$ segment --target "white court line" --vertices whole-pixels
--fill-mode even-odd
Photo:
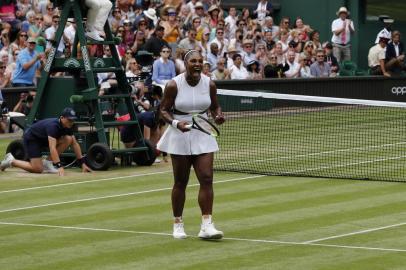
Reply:
[[[105,199],[115,198],[127,196],[144,194],[149,193],[164,191],[173,189],[171,188],[173,187],[167,187],[165,188],[155,189],[128,193],[112,195],[97,197],[88,198],[61,202],[53,203],[38,205],[24,207],[9,209],[0,210],[0,213],[14,212],[16,211],[32,209],[41,208],[50,206],[54,206],[74,203],[91,201]],[[213,182],[214,184],[232,182],[250,179],[258,178],[263,177],[267,177],[264,175],[253,175],[255,176],[250,176],[225,180],[217,181]],[[191,187],[200,186],[198,185],[200,184],[192,184],[187,186]]]
[[[326,247],[348,249],[353,249],[374,251],[399,252],[406,252],[406,249],[400,249],[384,248],[376,247],[354,246],[343,245],[323,244],[309,243],[289,241],[266,240],[260,239],[237,238],[229,237],[225,237],[224,240],[259,243],[266,243],[288,245],[315,246],[322,247]],[[123,233],[132,234],[147,235],[164,236],[168,236],[172,237],[172,234],[168,233],[137,231],[125,230],[111,229],[95,228],[85,227],[63,226],[40,224],[21,223],[9,222],[1,222],[0,220],[0,225],[23,226],[32,227],[49,228],[70,230],[87,231],[104,232]],[[198,238],[195,236],[187,236],[190,238]]]
[[[129,178],[134,177],[147,176],[160,174],[164,174],[170,172],[172,172],[172,170],[166,170],[168,171],[155,172],[151,173],[137,174],[125,176],[98,179],[83,181],[74,182],[58,184],[49,185],[41,186],[26,188],[10,190],[0,191],[0,194],[7,193],[17,192],[33,190],[44,189],[49,188],[66,186],[75,185],[98,182],[115,180]]]
[[[406,222],[402,223],[400,223],[391,225],[373,228],[359,231],[349,233],[338,235],[322,238],[302,242],[306,244],[313,243],[314,243],[327,240],[340,238],[344,237],[349,236],[373,232],[390,228],[393,228],[402,226],[406,225]]]

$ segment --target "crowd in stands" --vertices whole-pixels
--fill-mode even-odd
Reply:
[[[231,8],[223,9],[219,0],[117,0],[110,12],[108,21],[114,35],[121,38],[121,42],[116,47],[128,77],[138,77],[144,68],[136,60],[139,55],[151,54],[153,58],[152,80],[155,84],[163,86],[166,82],[185,70],[183,58],[187,50],[199,50],[205,58],[203,73],[214,80],[241,79],[334,77],[340,74],[340,64],[351,59],[351,35],[357,28],[348,17],[349,11],[343,6],[337,12],[337,18],[331,24],[332,37],[329,41],[321,40],[317,25],[308,25],[301,17],[291,18],[282,16],[279,23],[275,22],[271,1],[258,0],[255,10]],[[60,11],[53,1],[45,0],[0,0],[1,35],[0,40],[0,87],[21,86],[30,86],[34,84],[59,26]],[[403,45],[400,40],[400,32],[390,30],[393,20],[386,18],[385,27],[377,36],[376,45],[372,47],[368,56],[370,74],[390,76],[405,70]],[[58,46],[57,57],[71,57],[76,29],[76,21],[70,17],[64,31],[63,38]],[[115,84],[114,73],[104,73],[98,75],[100,94],[104,93]],[[89,56],[112,57],[109,46],[89,45]],[[137,82],[136,89],[143,89],[142,82]],[[80,49],[77,57],[80,58]]]

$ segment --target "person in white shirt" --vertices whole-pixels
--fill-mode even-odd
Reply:
[[[368,55],[368,64],[370,68],[371,72],[370,70],[371,75],[383,75],[387,77],[388,77],[392,76],[386,71],[385,64],[385,57],[386,47],[389,40],[390,39],[386,36],[382,35],[379,38],[379,43],[370,48]]]
[[[248,79],[249,75],[248,71],[247,70],[242,64],[242,58],[240,54],[235,54],[233,57],[233,62],[234,62],[233,66],[229,68],[230,72],[230,77],[232,80],[235,79]]]
[[[296,53],[293,51],[289,50],[287,54],[287,63],[289,66],[289,71],[288,69],[285,73],[285,76],[288,78],[295,78],[299,77],[300,73],[301,66],[295,61],[296,57]]]
[[[352,20],[348,19],[349,13],[346,7],[341,7],[336,14],[340,17],[333,21],[331,27],[333,35],[331,40],[333,44],[333,54],[337,59],[339,63],[345,60],[351,60],[351,46],[350,42],[351,34],[355,32],[354,24]]]
[[[54,15],[52,18],[52,26],[47,28],[45,31],[45,37],[47,41],[47,43],[46,48],[49,49],[52,47],[52,41],[56,40],[55,39],[55,36],[57,29],[59,26],[59,21],[60,19],[58,15]],[[62,38],[58,46],[56,56],[59,57],[63,54],[65,48],[64,37]]]
[[[394,19],[389,18],[385,16],[385,18],[382,18],[382,20],[384,24],[384,28],[378,33],[376,38],[375,40],[375,44],[378,44],[379,42],[379,36],[382,35],[388,36],[390,37],[392,36],[392,32],[391,29],[393,22],[394,24]]]
[[[236,24],[237,20],[237,18],[236,13],[237,15],[236,8],[234,7],[230,7],[229,11],[229,15],[225,18],[225,23],[229,30],[230,36],[229,34],[229,39],[231,39],[235,38],[235,32],[237,28]]]

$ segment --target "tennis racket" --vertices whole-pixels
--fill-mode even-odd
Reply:
[[[214,137],[218,137],[220,134],[220,133],[217,127],[211,122],[207,119],[202,116],[197,114],[198,115],[193,115],[192,120],[192,124],[185,126],[190,129],[193,128],[205,133]]]

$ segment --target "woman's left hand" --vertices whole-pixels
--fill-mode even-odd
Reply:
[[[216,116],[214,120],[214,122],[218,125],[220,125],[224,123],[225,122],[225,118],[223,114],[220,114]]]

